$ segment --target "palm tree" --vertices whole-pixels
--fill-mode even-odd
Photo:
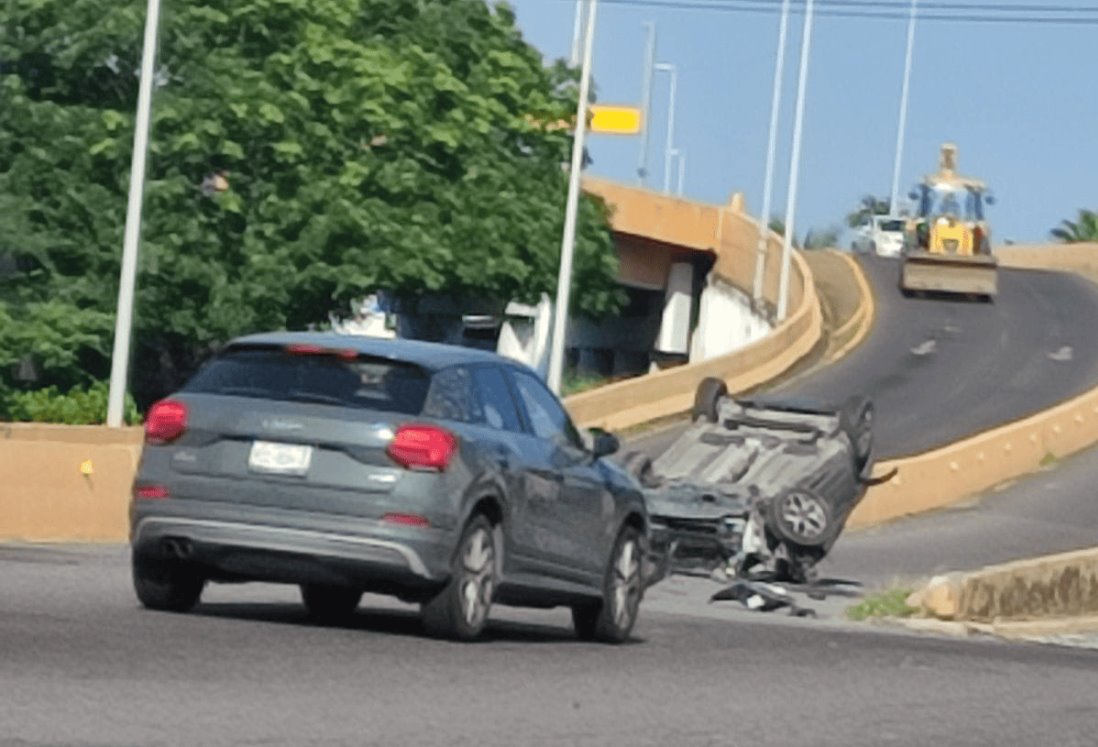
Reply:
[[[870,217],[878,215],[888,215],[890,211],[890,200],[887,198],[879,198],[872,195],[864,195],[857,208],[846,216],[847,225],[851,228],[856,228],[866,223]]]
[[[1098,242],[1098,212],[1080,208],[1078,212],[1078,219],[1074,221],[1064,219],[1059,227],[1055,228],[1050,232],[1053,237],[1064,243]]]

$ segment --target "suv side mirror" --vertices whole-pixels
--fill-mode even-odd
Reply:
[[[617,436],[612,433],[599,429],[592,429],[591,433],[593,441],[591,451],[594,458],[596,459],[612,455],[620,450],[620,442]]]

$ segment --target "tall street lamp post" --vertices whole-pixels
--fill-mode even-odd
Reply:
[[[911,0],[910,13],[908,22],[906,54],[901,93],[901,98],[893,174],[890,197],[890,216],[895,217],[899,214],[899,190],[908,105],[910,77],[912,65],[917,9],[917,0]]]
[[[792,251],[792,243],[796,228],[796,204],[799,181],[800,159],[808,68],[814,12],[814,0],[806,0],[797,96],[786,215],[786,226],[783,241],[783,247],[777,311],[777,318],[779,322],[786,318],[788,307],[789,279]]]
[[[117,428],[123,424],[125,396],[127,387],[131,341],[135,283],[141,228],[142,211],[152,94],[154,83],[160,0],[148,0],[143,47],[128,200],[115,329],[112,354],[107,419],[107,426]]]
[[[570,167],[568,192],[562,242],[548,375],[548,383],[553,392],[559,394],[561,390],[574,250],[587,122],[588,103],[597,7],[598,0],[589,0],[584,50]]]
[[[674,65],[665,63],[655,64],[655,70],[659,72],[667,72],[670,76],[668,115],[665,143],[663,192],[667,194],[671,192],[672,168],[672,161],[674,146],[675,118],[677,79],[677,70]]]
[[[790,0],[783,0],[781,12],[772,95],[763,194],[763,203],[759,218],[758,237],[753,288],[753,298],[756,306],[761,305],[764,293],[764,283],[769,227],[771,219],[774,165],[776,156],[776,145],[784,71]]]

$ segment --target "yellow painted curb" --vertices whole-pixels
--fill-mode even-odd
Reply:
[[[860,290],[859,304],[854,314],[834,334],[834,338],[839,338],[847,332],[856,324],[860,325],[852,338],[829,356],[827,363],[831,363],[841,359],[847,355],[863,342],[872,328],[876,317],[876,307],[875,298],[871,287],[859,263],[847,254],[839,252],[840,256],[849,264]]]
[[[896,468],[899,474],[889,482],[873,487],[848,520],[849,527],[871,526],[901,517],[949,506],[971,496],[984,492],[1004,482],[1036,471],[1049,459],[1058,459],[1078,452],[1098,443],[1098,387],[1062,404],[1015,422],[919,455],[883,462],[876,468],[880,474]]]

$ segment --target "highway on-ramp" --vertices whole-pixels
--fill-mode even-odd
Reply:
[[[1031,415],[1098,386],[1098,338],[1094,328],[1098,315],[1098,286],[1073,274],[1040,271],[1000,269],[1000,294],[992,304],[953,298],[904,298],[898,290],[898,260],[861,256],[860,262],[874,294],[876,317],[868,337],[845,358],[774,388],[772,393],[838,404],[855,393],[872,399],[876,407],[875,440],[878,459],[923,452]],[[677,426],[637,439],[629,448],[640,448],[654,455],[664,449],[685,426]]]
[[[919,453],[1041,411],[1098,385],[1098,335],[1094,334],[1098,311],[1098,286],[1074,274],[1000,269],[1000,292],[993,304],[958,299],[904,298],[898,290],[899,261],[861,256],[860,261],[874,292],[877,319],[866,341],[848,357],[788,386],[789,393],[838,402],[853,393],[869,396],[877,407],[876,442],[879,456],[887,457]]]

